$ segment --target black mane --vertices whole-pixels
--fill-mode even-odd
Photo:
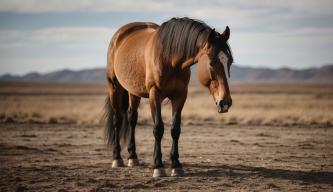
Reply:
[[[197,53],[199,49],[207,39],[209,34],[212,29],[202,21],[191,19],[186,17],[184,18],[173,18],[163,23],[162,24],[158,32],[157,39],[157,55],[159,53],[158,62],[161,62],[170,64],[172,63],[171,58],[176,57],[178,62],[181,62],[188,58],[193,57]]]

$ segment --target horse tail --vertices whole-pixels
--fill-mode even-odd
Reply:
[[[121,101],[121,111],[114,111],[111,105],[110,97],[109,95],[106,97],[104,109],[105,129],[105,133],[104,131],[106,143],[108,147],[113,147],[116,143],[116,139],[115,130],[116,126],[119,122],[116,121],[121,120],[120,125],[118,132],[119,136],[118,138],[120,142],[120,143],[124,144],[126,142],[129,135],[129,128],[128,117],[127,113],[129,105],[129,96],[127,91],[124,91]]]

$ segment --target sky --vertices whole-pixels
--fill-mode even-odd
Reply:
[[[222,33],[227,24],[231,30],[231,34],[229,42],[234,55],[235,64],[243,66],[278,68],[285,67],[299,69],[322,66],[333,63],[333,0],[291,0],[279,1],[269,0],[172,0],[136,0],[130,1],[120,0],[116,1],[108,0],[0,0],[0,75],[8,73],[15,74],[24,74],[30,72],[40,72],[44,73],[62,69],[71,69],[75,70],[99,67],[105,67],[108,44],[114,32],[121,26],[127,23],[137,21],[150,21],[159,24],[173,17],[182,17],[186,16],[204,21],[210,26]]]

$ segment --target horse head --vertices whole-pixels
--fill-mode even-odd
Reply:
[[[228,44],[228,40],[230,36],[230,30],[228,26],[227,26],[224,32],[221,34],[217,32],[213,28],[210,32],[206,41],[200,50],[198,56],[198,78],[201,84],[208,88],[216,104],[219,113],[223,113],[228,111],[232,104],[232,100],[229,88],[228,81],[230,77],[230,68],[233,61],[233,57],[230,48]]]

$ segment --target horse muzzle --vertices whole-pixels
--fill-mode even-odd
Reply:
[[[218,113],[225,113],[229,111],[227,110],[231,107],[232,103],[232,99],[231,98],[227,100],[220,100],[217,102],[216,103],[218,111]]]

